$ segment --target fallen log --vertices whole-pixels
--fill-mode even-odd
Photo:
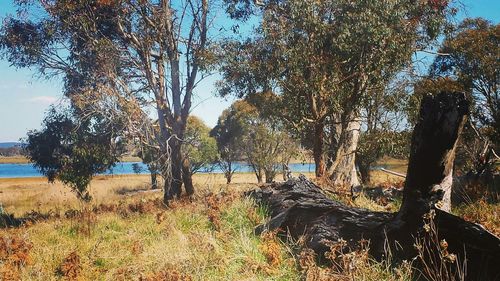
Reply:
[[[353,250],[359,247],[359,240],[370,240],[369,253],[377,259],[385,259],[390,252],[393,262],[412,259],[419,253],[414,246],[416,240],[427,235],[423,217],[432,218],[439,241],[445,239],[448,245],[446,250],[457,255],[458,260],[466,263],[467,272],[464,280],[500,280],[500,239],[479,225],[463,220],[436,207],[451,187],[450,178],[457,138],[462,128],[468,105],[463,94],[443,93],[436,96],[428,96],[423,99],[420,112],[420,118],[413,135],[410,160],[401,209],[396,213],[375,212],[346,206],[327,197],[320,188],[302,176],[279,184],[275,183],[252,192],[251,195],[259,202],[267,206],[271,217],[268,223],[257,228],[257,233],[267,230],[278,230],[280,234],[304,241],[305,246],[315,251],[318,255],[320,262],[326,261],[325,253],[329,252],[331,243],[342,239],[346,241],[343,251]],[[434,256],[439,254],[439,244],[435,250],[430,249]],[[437,260],[438,264],[447,262]]]

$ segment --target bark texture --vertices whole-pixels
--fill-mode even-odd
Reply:
[[[325,175],[326,167],[324,153],[324,127],[324,120],[315,124],[314,129],[313,153],[315,165],[315,175],[318,179]]]
[[[156,189],[158,188],[157,173],[155,171],[151,171],[150,173],[151,179],[151,183],[152,189]]]
[[[287,234],[296,239],[302,238],[306,246],[314,250],[322,262],[326,254],[330,249],[328,241],[337,241],[342,238],[347,241],[345,251],[356,249],[362,239],[370,240],[370,254],[377,259],[383,259],[390,249],[393,261],[412,260],[417,254],[414,245],[416,237],[425,237],[423,216],[427,214],[435,214],[434,220],[439,238],[448,241],[448,250],[457,255],[459,260],[466,261],[466,280],[500,280],[500,239],[477,224],[471,223],[439,209],[435,208],[435,203],[441,200],[446,193],[453,162],[455,145],[467,111],[467,103],[463,94],[443,93],[433,97],[429,96],[422,101],[419,123],[414,131],[410,161],[402,208],[396,213],[373,212],[368,210],[350,207],[330,199],[322,193],[321,189],[302,176],[297,179],[293,179],[281,184],[272,184],[250,194],[257,200],[269,207],[271,218],[268,223],[257,228],[257,233],[267,230],[279,230],[281,234]]]
[[[331,164],[328,170],[329,176],[334,186],[344,186],[351,187],[360,185],[355,163],[355,156],[358,144],[361,126],[361,122],[354,112],[341,117],[340,124],[335,131],[336,136],[334,136],[336,146],[333,150],[334,152],[331,160]]]
[[[405,185],[404,196],[400,214],[402,216],[413,213],[420,215],[419,209],[431,202],[435,202],[438,197],[443,200],[444,210],[450,210],[450,204],[452,175],[456,144],[463,127],[468,109],[468,103],[463,94],[454,93],[442,94],[434,96],[429,95],[423,98],[418,122],[413,132],[410,156]]]
[[[188,158],[184,157],[182,164],[182,174],[184,186],[187,195],[190,196],[194,194],[194,187],[193,183],[192,178],[193,173],[191,168],[191,164]]]

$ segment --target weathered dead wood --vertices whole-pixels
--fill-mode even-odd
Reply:
[[[411,260],[418,254],[414,248],[415,238],[422,234],[423,218],[409,224],[397,220],[397,213],[375,212],[346,206],[325,196],[320,188],[302,176],[283,183],[276,183],[251,193],[254,198],[268,207],[271,218],[268,223],[257,228],[255,232],[260,233],[266,230],[274,230],[279,229],[281,234],[290,236],[294,239],[304,239],[306,247],[313,249],[319,255],[320,261],[325,261],[324,254],[330,250],[327,241],[337,241],[342,238],[347,241],[345,252],[355,249],[359,246],[358,242],[362,239],[370,240],[370,254],[380,260],[386,257],[388,246],[392,254],[393,261]],[[437,209],[434,221],[438,229],[439,239],[446,239],[449,245],[449,251],[458,255],[459,259],[464,260],[467,256],[467,280],[498,280],[500,276],[500,269],[497,265],[500,261],[500,239],[486,230],[480,225],[468,222],[460,218]]]
[[[437,197],[443,200],[442,209],[450,211],[450,206],[453,166],[456,145],[468,112],[468,103],[464,94],[454,93],[442,93],[435,96],[428,95],[422,99],[419,119],[413,133],[409,163],[405,184],[403,203],[400,212],[401,216],[416,212],[417,215],[421,215],[420,207],[435,203]]]
[[[281,234],[286,234],[295,239],[302,238],[306,246],[314,250],[321,259],[330,248],[327,241],[337,241],[341,238],[347,241],[346,248],[355,249],[361,239],[370,240],[370,254],[377,259],[383,259],[389,248],[394,261],[409,260],[417,255],[414,245],[416,237],[423,235],[423,215],[433,211],[439,239],[446,239],[449,245],[448,250],[458,255],[459,260],[467,262],[467,271],[466,280],[500,280],[500,239],[477,224],[471,223],[436,208],[435,204],[442,199],[451,186],[449,181],[452,170],[455,146],[467,112],[467,103],[463,94],[443,93],[433,97],[425,97],[422,103],[419,122],[414,131],[410,160],[405,187],[403,203],[399,212],[395,213],[374,212],[363,209],[348,207],[325,196],[320,188],[303,177],[282,183],[263,187],[259,190],[252,192],[252,196],[269,207],[271,218],[268,223],[257,228],[257,232],[279,229]]]

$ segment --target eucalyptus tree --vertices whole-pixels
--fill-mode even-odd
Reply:
[[[248,1],[229,1],[228,12],[235,18],[246,20],[256,15],[260,23],[250,37],[228,42],[225,46],[226,57],[221,64],[223,78],[219,85],[222,95],[233,94],[244,96],[254,93],[273,91],[276,95],[276,113],[294,130],[308,134],[308,142],[312,144],[317,177],[329,176],[335,184],[354,185],[358,183],[355,166],[355,158],[360,128],[360,112],[364,99],[370,99],[370,93],[386,84],[402,69],[410,63],[414,52],[424,48],[440,34],[444,22],[451,9],[447,1],[418,1],[402,0],[380,1],[355,1],[341,0],[329,1],[267,0],[254,5]],[[334,137],[333,147],[326,147],[325,141]]]
[[[224,110],[219,117],[217,124],[210,132],[210,134],[216,141],[218,152],[218,157],[217,162],[224,174],[227,184],[231,183],[233,175],[237,169],[237,162],[243,158],[242,145],[242,138],[244,127],[240,119],[235,113],[238,103],[233,103],[230,108]]]
[[[229,108],[224,111],[219,119],[218,125],[212,130],[212,134],[216,139],[221,157],[222,167],[226,175],[226,179],[230,182],[234,169],[234,162],[244,160],[249,164],[256,176],[258,182],[272,182],[284,163],[290,162],[290,155],[294,155],[298,149],[295,141],[288,135],[279,122],[271,120],[255,106],[246,100],[237,100]]]
[[[211,137],[210,134],[211,129],[197,116],[192,115],[188,117],[187,125],[182,150],[184,159],[189,159],[190,163],[189,169],[182,172],[187,173],[194,174],[203,169],[207,171],[212,171],[218,158],[217,146],[215,138]]]
[[[373,165],[383,157],[386,156],[402,159],[408,158],[410,146],[410,131],[414,124],[407,122],[407,111],[401,110],[412,101],[412,95],[408,93],[410,82],[406,77],[399,77],[389,83],[385,88],[375,89],[369,94],[370,98],[363,101],[360,117],[362,122],[360,137],[356,153],[356,165],[363,184],[370,184],[370,172]]]
[[[104,172],[114,166],[123,150],[122,144],[107,124],[96,118],[79,120],[76,112],[71,108],[58,108],[52,107],[44,119],[42,129],[29,131],[24,149],[29,160],[33,162],[35,167],[52,182],[59,180],[64,184],[69,186],[79,199],[83,201],[91,201],[91,196],[88,187],[92,179],[96,174]]]
[[[436,57],[430,69],[430,81],[453,81],[456,87],[469,94],[469,98],[472,102],[471,121],[466,128],[467,135],[464,141],[470,141],[462,145],[471,163],[468,168],[475,170],[475,174],[479,174],[486,168],[490,168],[499,159],[497,153],[500,149],[500,24],[494,24],[482,18],[466,19],[457,26],[455,30],[446,37],[439,49],[439,53],[445,54]]]
[[[181,195],[181,189],[184,179],[186,192],[191,195],[194,191],[189,174],[182,173],[182,165],[189,165],[189,159],[182,159],[181,147],[191,106],[194,90],[200,80],[206,76],[211,58],[210,53],[212,42],[208,35],[214,19],[214,3],[208,0],[171,1],[167,0],[122,0],[118,1],[100,0],[73,1],[69,0],[18,0],[17,4],[20,12],[5,19],[0,34],[0,52],[13,66],[36,68],[43,78],[58,76],[64,79],[65,93],[79,110],[82,116],[101,114],[113,122],[118,118],[126,123],[129,137],[145,140],[145,145],[151,145],[160,152],[158,162],[162,175],[165,179],[165,201]],[[157,120],[157,130],[151,119],[150,114]]]

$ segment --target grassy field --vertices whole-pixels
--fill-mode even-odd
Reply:
[[[33,210],[40,212],[45,212],[57,210],[64,210],[73,209],[81,207],[80,203],[72,192],[60,182],[48,183],[46,178],[12,178],[0,179],[0,201],[3,205],[4,209],[13,214],[20,215]],[[91,194],[93,198],[92,204],[96,205],[104,203],[116,202],[123,199],[140,198],[145,195],[142,191],[150,192],[150,179],[149,175],[114,175],[112,176],[97,176],[93,179],[89,188]],[[194,183],[199,190],[210,190],[217,192],[227,188],[223,174],[195,174],[193,179]],[[234,176],[231,187],[233,189],[249,189],[257,186],[254,174],[248,173],[239,173]],[[161,194],[161,189],[156,191]]]
[[[27,158],[23,156],[0,156],[0,164],[22,164],[27,163],[29,162]]]
[[[69,190],[59,183],[49,184],[42,178],[18,179],[1,179],[0,184],[0,199],[6,212],[20,216],[27,213],[36,214],[51,214],[37,222],[20,227],[0,230],[0,280],[141,280],[410,280],[411,267],[407,263],[393,269],[386,263],[379,263],[370,259],[364,250],[347,256],[344,264],[338,269],[319,267],[314,264],[312,256],[306,251],[296,253],[297,242],[279,240],[273,233],[257,236],[253,232],[254,227],[266,220],[265,212],[244,196],[243,192],[257,187],[254,174],[236,174],[232,184],[226,185],[222,175],[195,175],[194,182],[198,193],[192,198],[185,198],[166,208],[161,202],[162,192],[141,192],[149,189],[149,177],[140,175],[120,176],[101,176],[94,179],[90,188],[94,199],[90,205],[81,205]],[[489,229],[497,233],[500,228],[498,220],[498,205],[483,203],[454,210],[467,219],[484,223]],[[381,205],[362,196],[353,201],[346,197],[340,197],[346,204],[381,211],[397,211],[398,204]],[[385,180],[386,176],[374,176],[374,180]]]

